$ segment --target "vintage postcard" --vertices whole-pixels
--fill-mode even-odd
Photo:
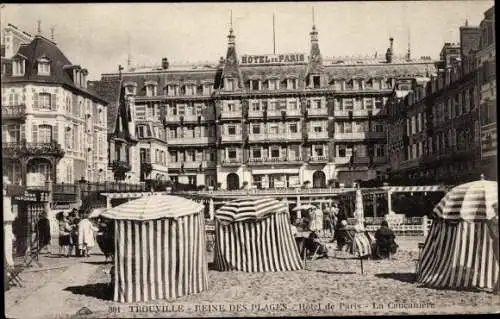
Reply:
[[[467,1],[358,1],[338,2],[1,4],[1,93],[4,268],[4,315],[13,319],[54,318],[260,317],[453,314],[499,313],[500,309],[497,161],[495,8],[492,0]]]

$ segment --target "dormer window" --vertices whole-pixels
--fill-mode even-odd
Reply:
[[[297,79],[295,78],[288,78],[287,81],[287,89],[297,89]]]
[[[13,61],[13,75],[16,76],[23,76],[25,72],[25,60],[23,59],[18,59]]]
[[[313,76],[312,77],[313,87],[316,88],[320,88],[320,77],[319,75],[315,75]]]
[[[125,90],[126,95],[136,95],[136,90],[137,86],[136,83],[131,82],[127,82],[124,84]]]
[[[50,75],[50,60],[46,57],[42,57],[37,61],[38,63],[38,75]]]
[[[180,88],[180,94],[181,96],[185,96],[187,91],[186,86],[187,85],[182,85]]]
[[[150,84],[146,85],[146,96],[152,97],[150,96],[156,96],[157,94],[157,86],[154,84]]]
[[[235,79],[230,78],[226,78],[225,81],[225,90],[228,91],[233,91],[237,88],[236,87]]]
[[[279,89],[279,79],[269,79],[268,82],[268,89],[271,90],[275,90]]]

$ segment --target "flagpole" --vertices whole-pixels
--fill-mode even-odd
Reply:
[[[276,54],[276,48],[275,31],[275,15],[273,12],[273,54]]]

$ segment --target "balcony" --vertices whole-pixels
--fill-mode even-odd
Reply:
[[[328,139],[328,133],[327,131],[317,132],[310,132],[309,130],[308,134],[308,138],[309,140],[320,139]]]
[[[241,110],[237,111],[221,111],[220,116],[221,119],[240,119],[242,118],[242,114]]]
[[[350,163],[351,161],[351,156],[346,156],[342,157],[335,157],[335,164],[338,165],[345,165]]]
[[[249,111],[248,114],[248,118],[263,118],[263,111]]]
[[[326,108],[310,108],[307,110],[309,118],[310,117],[319,116],[328,116],[328,109]]]
[[[318,163],[327,163],[328,161],[328,156],[310,156],[309,158],[309,162]]]
[[[215,118],[214,114],[200,115],[196,115],[191,114],[187,115],[182,115],[183,119],[184,122],[189,123],[197,123],[199,117],[201,122],[208,121],[216,119]],[[165,116],[165,121],[167,124],[170,123],[176,123],[174,124],[180,123],[181,119],[181,115],[170,115],[172,114]]]
[[[249,165],[260,165],[281,164],[290,164],[301,163],[302,159],[299,157],[290,157],[283,156],[279,157],[274,157],[268,158],[270,157],[254,158],[249,158],[249,162],[248,160]]]
[[[238,166],[242,164],[242,159],[238,158],[225,158],[224,160],[223,158],[221,162],[223,166]]]
[[[226,142],[241,142],[242,140],[242,138],[241,133],[237,135],[223,135],[221,136],[221,140],[223,143]]]
[[[349,141],[355,141],[369,139],[385,139],[386,137],[386,132],[357,132],[345,133],[341,133],[335,132],[334,136],[336,140]]]
[[[207,145],[211,143],[215,143],[216,141],[215,137],[212,137],[202,136],[200,137],[186,137],[168,138],[167,141],[168,145]]]
[[[2,156],[8,158],[17,158],[25,156],[48,156],[63,157],[65,153],[58,142],[53,141],[48,143],[24,142],[20,142],[2,143]]]
[[[282,115],[282,111],[280,110],[267,110],[267,117],[281,117]]]
[[[248,137],[250,142],[258,142],[262,141],[263,142],[267,140],[268,135],[263,133],[261,134],[250,134]]]
[[[6,105],[2,105],[2,110],[1,114],[3,120],[14,120],[25,119],[26,113],[26,107],[23,103],[19,105],[12,105],[8,106]]]
[[[128,162],[120,160],[115,160],[111,163],[111,167],[114,173],[115,172],[127,172],[131,170],[131,166]]]
[[[286,109],[286,116],[289,117],[302,117],[302,114],[300,110],[298,109]]]
[[[349,112],[353,112],[352,113],[353,118],[367,118],[368,116],[369,111],[372,111],[372,116],[379,116],[386,115],[386,113],[384,109],[368,109],[358,110],[360,109],[352,110],[347,110],[345,109],[341,110],[335,109],[334,112],[334,116],[337,117],[349,117]]]

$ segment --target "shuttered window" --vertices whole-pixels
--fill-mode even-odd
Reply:
[[[38,128],[38,142],[41,143],[50,143],[52,140],[52,126],[48,125],[40,125]]]

